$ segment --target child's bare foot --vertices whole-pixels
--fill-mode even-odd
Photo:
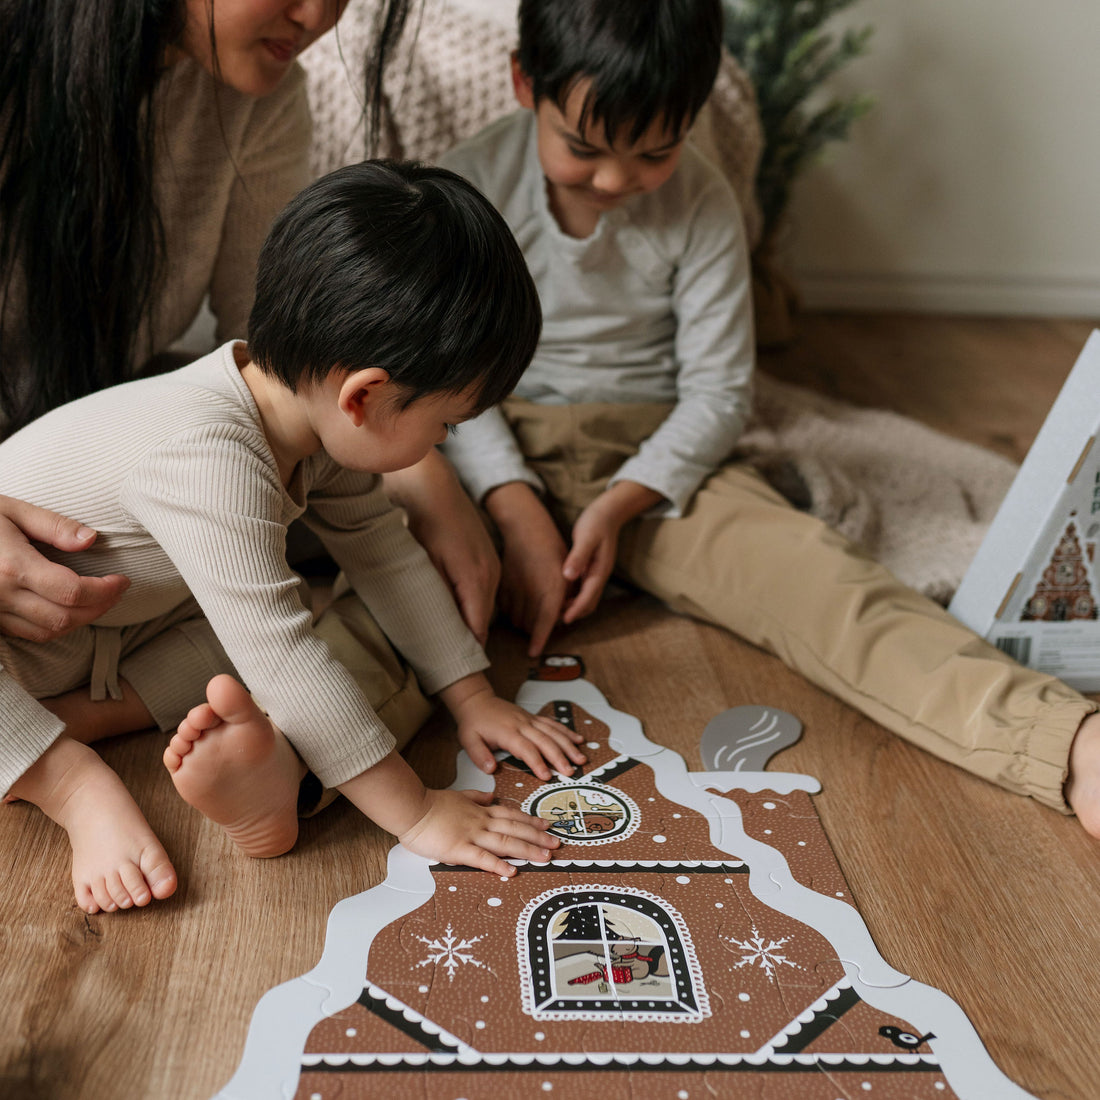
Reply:
[[[192,709],[165,750],[164,762],[180,795],[208,818],[223,826],[230,838],[245,854],[255,857],[270,857],[283,854],[295,844],[298,832],[297,803],[298,787],[306,769],[283,734],[275,727],[240,683],[226,674],[211,679],[207,689],[208,702]]]
[[[154,899],[165,899],[176,890],[177,876],[167,854],[117,774],[91,748],[62,736],[13,787],[13,794],[35,804],[67,831],[73,851],[72,877],[77,904],[88,914],[147,905]]]
[[[1076,734],[1070,750],[1068,778],[1065,787],[1066,799],[1077,815],[1082,825],[1090,835],[1100,838],[1100,712],[1094,712],[1085,718]]]

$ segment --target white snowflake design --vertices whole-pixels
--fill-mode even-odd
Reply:
[[[447,971],[449,981],[453,982],[456,971],[463,965],[469,965],[475,968],[491,969],[486,963],[476,959],[471,950],[484,936],[461,939],[454,934],[452,925],[449,921],[443,936],[432,939],[417,935],[416,939],[428,946],[428,956],[417,963],[417,967],[442,964]]]
[[[743,941],[732,937],[722,937],[744,953],[740,962],[735,965],[735,969],[747,966],[751,967],[758,963],[767,975],[770,982],[775,983],[775,974],[782,964],[798,969],[805,969],[779,952],[789,941],[791,937],[783,937],[778,940],[770,940],[767,944],[753,923],[751,938]]]

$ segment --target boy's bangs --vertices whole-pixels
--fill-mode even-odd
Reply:
[[[663,122],[671,134],[678,136],[691,124],[711,92],[721,57],[722,11],[718,0],[657,0],[647,3],[606,0],[524,0],[520,10],[519,64],[532,79],[535,98],[549,97],[564,113],[567,98],[581,80],[590,82],[579,119],[582,132],[591,125],[601,125],[609,144],[624,136],[632,145],[657,122]]]
[[[671,89],[668,95],[662,94],[664,90],[657,87],[652,79],[644,79],[633,85],[616,85],[604,92],[594,80],[590,85],[577,120],[580,137],[586,137],[592,127],[601,127],[606,143],[611,147],[621,140],[632,146],[656,123],[660,123],[671,138],[679,138],[690,125],[699,109],[682,87]],[[564,92],[565,100],[579,80],[574,80]]]

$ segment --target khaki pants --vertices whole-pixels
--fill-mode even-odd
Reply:
[[[21,688],[36,698],[46,698],[89,685],[92,699],[116,694],[118,678],[129,682],[162,731],[174,730],[192,707],[204,701],[208,681],[218,673],[238,674],[196,602],[192,598],[165,616],[134,626],[117,628],[86,626],[44,646],[9,638],[0,639],[0,677],[14,676]],[[346,667],[401,748],[410,741],[433,709],[423,694],[412,670],[399,658],[361,600],[341,579],[337,581],[333,600],[317,621],[316,632],[326,641],[334,657]],[[320,784],[313,780],[303,785],[303,803],[312,813],[332,800],[336,792],[320,792]]]
[[[1053,677],[1022,667],[970,631],[938,605],[905,586],[863,552],[814,517],[798,511],[751,470],[730,463],[706,480],[682,518],[639,518],[623,528],[617,561],[620,575],[679,611],[722,627],[776,655],[808,679],[925,750],[1007,788],[1069,813],[1063,794],[1070,745],[1080,721],[1097,706]],[[623,462],[669,413],[669,405],[595,405],[545,406],[511,398],[503,408],[525,455],[547,485],[555,518],[567,528]]]

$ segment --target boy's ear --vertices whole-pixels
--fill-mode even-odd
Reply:
[[[351,420],[355,427],[361,427],[369,412],[378,410],[387,394],[390,377],[387,371],[379,367],[371,367],[349,372],[340,384],[338,392],[338,404],[341,411]]]
[[[520,64],[517,51],[513,51],[510,57],[513,88],[517,100],[522,108],[534,109],[535,105],[533,90],[533,83],[530,77],[525,73]]]

